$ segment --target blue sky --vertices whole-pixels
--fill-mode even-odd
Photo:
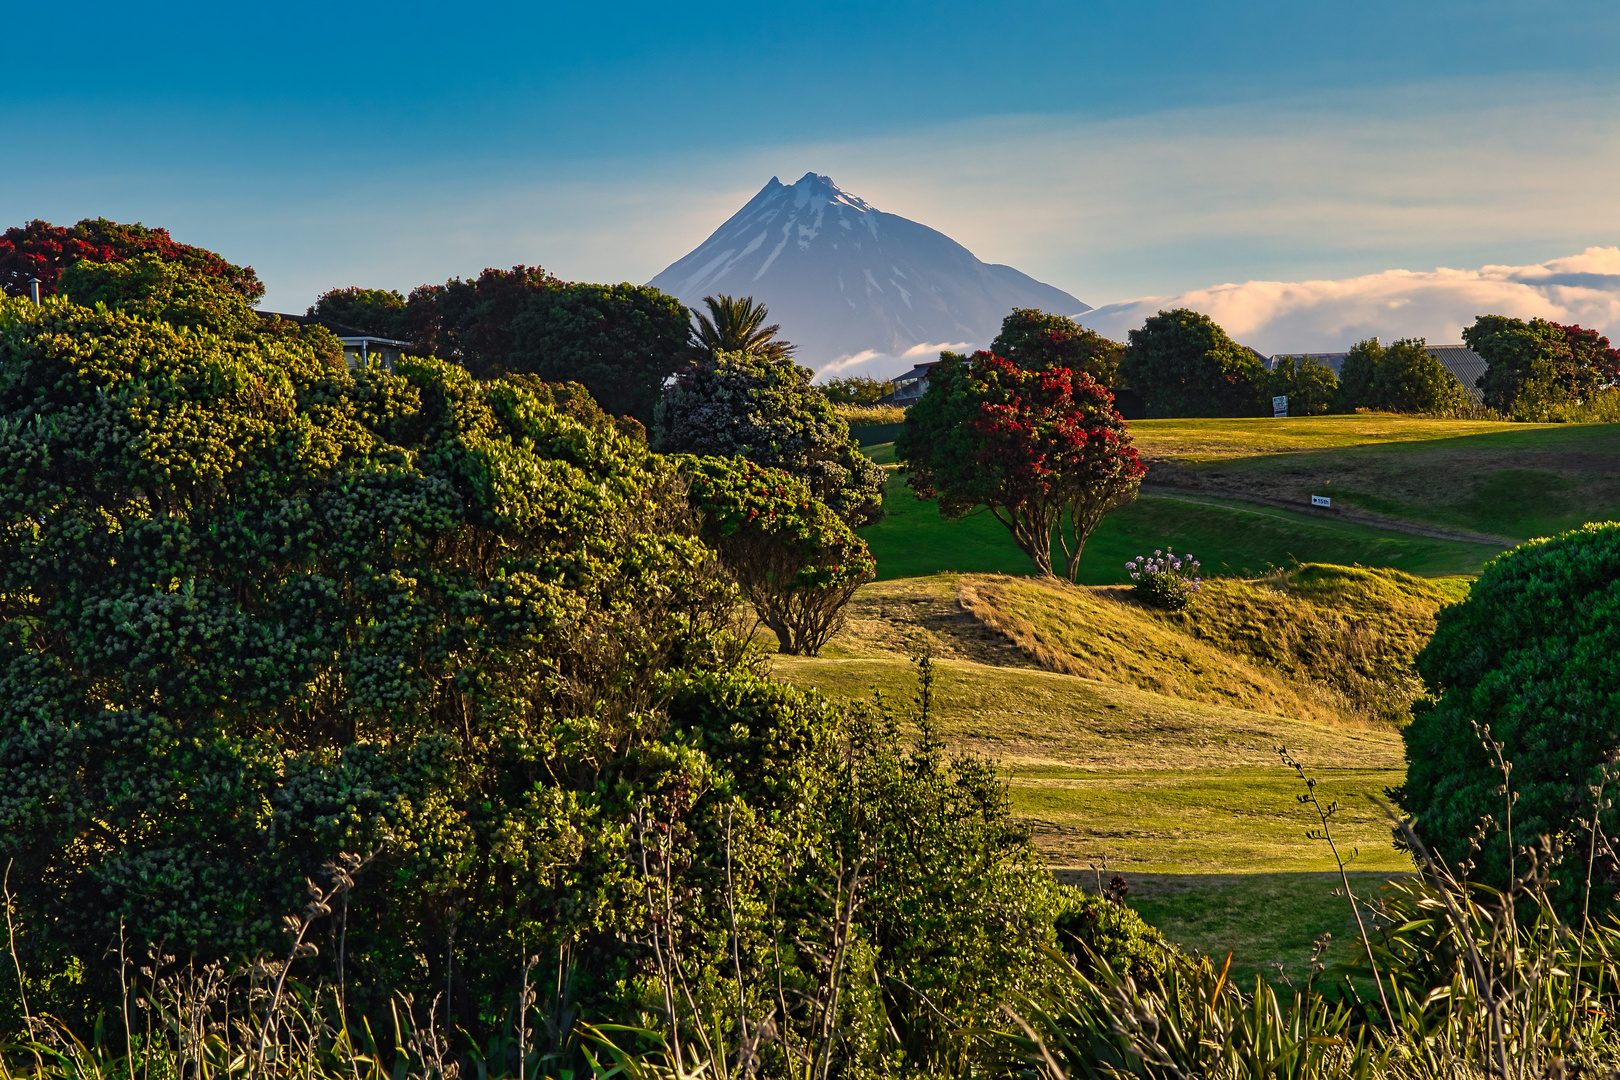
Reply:
[[[257,267],[269,287],[267,306],[300,311],[321,288],[357,283],[401,288],[522,260],[576,279],[644,281],[691,248],[770,177],[822,171],[874,204],[945,230],[987,260],[1011,263],[1096,305],[1250,279],[1342,278],[1387,270],[1536,263],[1620,241],[1620,4],[1609,2],[1407,3],[732,4],[430,5],[17,5],[6,13],[6,88],[0,91],[0,220],[138,219]]]

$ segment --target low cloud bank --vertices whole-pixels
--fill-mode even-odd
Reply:
[[[1349,279],[1296,282],[1260,281],[1220,285],[1172,296],[1148,297],[1103,306],[1078,317],[1078,321],[1115,340],[1125,341],[1127,332],[1161,309],[1190,308],[1209,315],[1238,341],[1265,353],[1342,351],[1357,341],[1374,335],[1387,342],[1401,337],[1424,337],[1432,344],[1460,343],[1462,329],[1483,313],[1525,318],[1539,317],[1598,329],[1613,339],[1620,338],[1620,246],[1589,247],[1581,254],[1526,266],[1486,266],[1476,270],[1437,269],[1428,273],[1394,270]]]
[[[816,382],[825,382],[830,379],[864,376],[881,380],[891,379],[910,370],[916,364],[936,360],[942,351],[965,352],[981,347],[972,342],[919,343],[898,354],[867,350],[834,360],[817,369]]]

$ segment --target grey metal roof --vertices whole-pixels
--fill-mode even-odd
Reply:
[[[1460,345],[1427,345],[1427,351],[1434,356],[1457,378],[1472,401],[1477,404],[1484,402],[1482,392],[1476,383],[1485,373],[1488,366],[1484,359],[1467,347]],[[1268,367],[1275,368],[1279,360],[1285,357],[1303,357],[1317,360],[1327,365],[1337,377],[1348,352],[1316,353],[1301,353],[1286,352],[1271,355]]]
[[[1475,404],[1483,404],[1483,394],[1476,382],[1486,374],[1488,365],[1484,359],[1464,345],[1429,346],[1428,351],[1438,359],[1458,379]]]

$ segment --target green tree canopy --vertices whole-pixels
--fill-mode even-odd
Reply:
[[[1413,722],[1403,731],[1409,770],[1396,798],[1421,839],[1456,869],[1470,863],[1469,877],[1503,889],[1508,885],[1512,845],[1530,845],[1542,836],[1572,841],[1581,848],[1581,873],[1564,875],[1566,901],[1581,888],[1586,858],[1580,823],[1593,818],[1593,788],[1620,753],[1620,523],[1588,524],[1553,539],[1533,540],[1487,565],[1464,603],[1440,610],[1435,634],[1418,658],[1418,667],[1435,702],[1415,706]],[[1592,897],[1595,906],[1611,906],[1620,868],[1606,856],[1597,862],[1610,888]],[[1616,835],[1620,814],[1609,800],[1599,818],[1606,835]],[[1512,772],[1505,779],[1489,741],[1497,743]],[[1478,851],[1469,842],[1485,826]]]
[[[509,270],[485,269],[477,278],[417,287],[407,299],[387,290],[348,288],[325,293],[309,313],[378,334],[412,342],[414,352],[454,360],[481,378],[496,378],[508,373],[530,374],[550,383],[576,382],[584,385],[599,404],[613,415],[627,415],[648,426],[665,379],[690,359],[688,312],[679,302],[650,287],[565,282],[538,267],[518,265]]]
[[[1589,399],[1599,387],[1620,377],[1620,351],[1614,350],[1606,337],[1576,325],[1564,325],[1540,319],[1524,320],[1495,315],[1481,315],[1463,331],[1464,342],[1487,362],[1487,371],[1479,383],[1487,405],[1503,413],[1525,419],[1547,419],[1563,407]]]
[[[63,271],[58,281],[64,294],[83,306],[100,305],[146,319],[209,332],[234,340],[255,341],[276,336],[308,347],[324,362],[341,363],[344,351],[336,338],[325,328],[259,315],[249,301],[219,276],[200,271],[183,261],[164,259],[147,251],[127,259],[109,262],[80,261]]]
[[[574,380],[583,384],[608,413],[631,416],[644,425],[650,425],[666,379],[688,362],[688,311],[679,301],[649,286],[558,283],[532,293],[513,319],[513,349],[502,363],[506,371],[529,373],[553,382]]]
[[[349,985],[355,996],[452,986],[452,1012],[471,1025],[506,997],[518,941],[573,941],[584,982],[605,995],[639,952],[640,905],[624,859],[642,794],[674,791],[657,812],[689,833],[697,892],[714,897],[718,806],[787,823],[805,801],[832,713],[727,670],[736,651],[725,632],[736,595],[701,542],[674,468],[610,426],[581,424],[512,382],[476,382],[461,368],[432,359],[352,371],[276,334],[241,341],[110,310],[0,302],[0,860],[10,859],[29,960],[116,975],[101,959],[110,941],[161,942],[182,960],[284,954],[281,918],[306,904],[305,885],[338,850],[383,852],[348,901]],[[750,881],[780,859],[781,832],[750,839]],[[694,925],[716,925],[702,900],[682,905]],[[746,752],[751,788],[720,759]],[[312,980],[336,977],[327,950],[309,968]]]
[[[1423,339],[1403,339],[1385,348],[1375,337],[1357,343],[1349,350],[1340,372],[1340,386],[1336,401],[1336,411],[1351,412],[1358,408],[1400,413],[1449,413],[1467,406],[1470,399],[1459,381],[1428,349]]]
[[[712,360],[720,354],[736,352],[757,354],[772,359],[781,360],[790,356],[795,348],[792,344],[777,338],[780,328],[777,324],[766,324],[767,308],[750,297],[706,296],[703,301],[708,313],[694,312],[692,316],[691,339],[694,348]]]
[[[688,485],[689,499],[701,517],[700,536],[715,549],[764,624],[776,634],[781,653],[815,655],[843,625],[845,608],[857,587],[872,578],[876,567],[865,544],[823,502],[812,496],[804,481],[780,470],[763,468],[742,457],[726,458],[684,456],[677,459]]]
[[[779,469],[805,480],[814,496],[828,505],[852,529],[876,521],[881,513],[883,471],[858,451],[845,422],[823,392],[811,384],[812,372],[788,361],[749,353],[720,353],[715,359],[697,362],[677,376],[655,411],[653,442],[661,452],[745,458],[763,466]]]
[[[407,309],[407,298],[396,290],[347,287],[324,292],[306,312],[308,316],[355,328],[370,334],[395,340],[411,341],[412,325]]]
[[[1338,390],[1338,378],[1328,365],[1319,360],[1303,356],[1285,356],[1279,358],[1269,375],[1266,390],[1268,396],[1286,395],[1288,399],[1289,416],[1314,416],[1328,413],[1336,401]]]
[[[1083,371],[1104,387],[1115,385],[1125,347],[1063,316],[1050,314],[1036,309],[1014,309],[1003,321],[1000,332],[989,348],[989,352],[1028,369],[1064,368],[1073,371]]]
[[[1150,417],[1234,417],[1269,415],[1270,402],[1265,392],[1269,373],[1259,355],[1235,342],[1209,317],[1186,308],[1149,316],[1141,329],[1129,331],[1129,342],[1119,368],[1120,380],[1141,394]]]
[[[870,405],[892,392],[894,387],[892,381],[885,381],[863,376],[851,376],[831,379],[822,385],[828,400],[835,404],[858,405]]]
[[[413,344],[418,353],[453,360],[480,377],[494,377],[506,371],[515,345],[514,323],[532,296],[560,283],[543,268],[519,265],[507,270],[487,268],[472,280],[453,278],[442,285],[419,285],[406,300]]]

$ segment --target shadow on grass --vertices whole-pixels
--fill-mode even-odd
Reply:
[[[1331,966],[1349,961],[1361,948],[1348,901],[1343,895],[1338,873],[1191,874],[1127,874],[1130,890],[1126,903],[1183,950],[1195,950],[1223,962],[1226,954],[1232,952],[1232,973],[1240,986],[1252,984],[1256,974],[1276,983],[1283,977],[1298,986],[1307,978],[1313,942],[1325,932],[1332,935],[1326,961]],[[1387,881],[1404,875],[1382,872],[1350,872],[1350,880],[1360,900],[1372,895]],[[1095,892],[1098,877],[1090,870],[1055,870],[1058,880]]]

